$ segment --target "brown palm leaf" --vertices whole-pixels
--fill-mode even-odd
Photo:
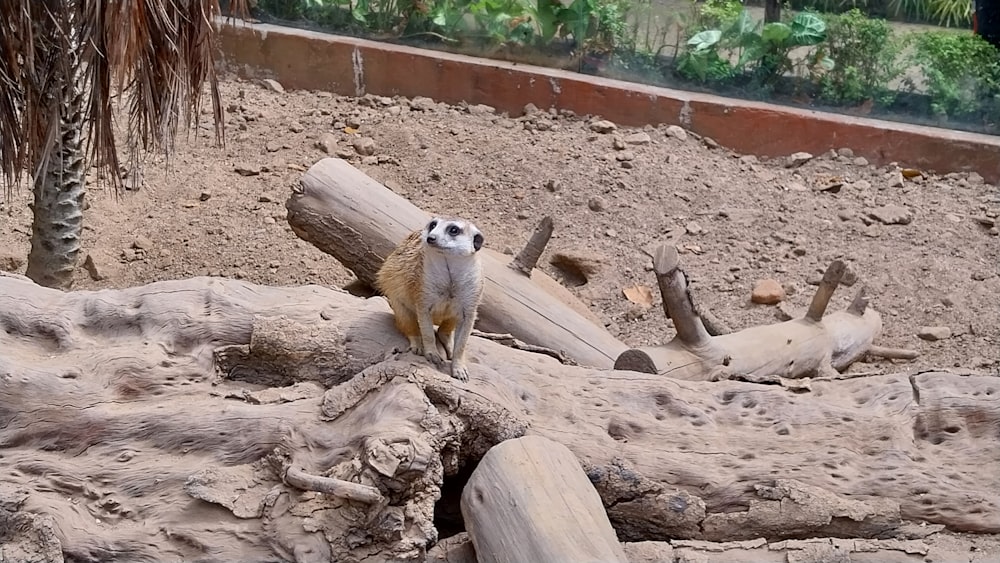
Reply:
[[[218,0],[6,0],[0,3],[0,167],[8,195],[27,169],[33,176],[42,168],[56,144],[60,118],[69,96],[84,95],[80,109],[87,144],[85,155],[117,188],[123,185],[116,145],[114,99],[123,98],[128,118],[125,143],[131,159],[141,150],[159,149],[169,154],[181,121],[188,128],[197,125],[202,94],[207,81],[211,97],[217,142],[224,143],[223,112],[214,68],[213,25],[220,10]],[[232,14],[247,14],[247,0],[229,1]]]

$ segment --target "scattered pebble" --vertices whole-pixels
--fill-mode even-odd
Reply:
[[[336,153],[337,147],[337,137],[333,134],[328,132],[322,134],[315,143],[315,146],[327,154],[332,155]]]
[[[913,216],[912,212],[907,208],[892,204],[875,208],[867,211],[868,216],[886,225],[905,225],[911,223]]]
[[[606,210],[607,206],[607,201],[603,197],[599,196],[594,196],[589,199],[588,204],[588,208],[592,211],[596,212],[600,212]]]
[[[938,341],[947,339],[952,336],[952,330],[946,326],[930,326],[926,327],[921,327],[916,335],[922,339],[928,341]]]
[[[795,168],[799,167],[813,159],[813,155],[807,152],[796,152],[786,158],[785,165],[786,168]]]
[[[763,279],[757,281],[752,291],[751,300],[753,303],[769,305],[777,304],[785,299],[785,290],[779,282],[773,279]]]
[[[666,130],[666,134],[671,137],[673,137],[681,141],[686,141],[688,137],[686,130],[679,126],[675,125],[669,125]]]
[[[606,120],[598,120],[590,124],[590,129],[596,133],[605,134],[611,133],[617,129],[617,127],[613,122]]]
[[[651,138],[649,134],[645,132],[639,132],[627,136],[623,139],[625,143],[631,145],[647,145],[651,143]]]
[[[285,90],[283,86],[277,81],[272,79],[264,79],[260,82],[265,88],[279,94],[284,94]]]
[[[242,163],[235,165],[234,169],[236,173],[242,176],[258,176],[261,172],[261,168],[259,165],[246,163]]]

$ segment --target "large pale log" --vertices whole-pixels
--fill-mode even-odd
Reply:
[[[0,475],[0,507],[12,507],[38,538],[51,536],[72,559],[114,561],[228,559],[320,561],[373,558],[419,561],[436,538],[431,514],[444,477],[478,461],[494,444],[529,433],[564,443],[580,461],[622,541],[688,538],[717,541],[811,537],[903,537],[904,520],[938,523],[957,531],[1000,533],[1000,385],[994,375],[936,370],[844,380],[817,379],[797,390],[737,381],[684,381],[629,372],[565,366],[547,355],[514,350],[477,338],[468,351],[474,364],[469,383],[459,383],[420,360],[379,362],[402,337],[391,330],[391,315],[383,299],[364,300],[323,287],[276,288],[204,277],[101,292],[61,292],[0,275]],[[352,482],[361,487],[325,487],[326,480],[296,479],[305,475]],[[217,377],[215,359],[223,360],[223,373],[242,376],[240,381]],[[346,361],[322,355],[326,348],[343,351]],[[260,365],[283,365],[275,379]]]
[[[355,273],[359,280],[371,285],[384,259],[410,232],[422,228],[432,217],[340,158],[326,158],[313,165],[303,176],[300,185],[286,202],[289,224],[297,235],[334,257]],[[527,342],[562,352],[579,364],[609,368],[627,347],[593,321],[593,317],[571,293],[541,271],[534,269],[529,277],[509,266],[511,258],[490,249],[490,234],[485,232],[486,246],[481,252],[486,282],[477,327],[486,332],[507,333]]]
[[[542,561],[554,563],[627,562],[625,554],[608,519],[601,499],[571,451],[561,444],[539,436],[527,436],[503,442],[490,449],[480,462],[464,488],[461,499],[462,514],[479,563],[533,563]]]
[[[874,309],[868,308],[863,293],[859,293],[849,309],[823,316],[844,271],[844,263],[834,262],[825,275],[809,309],[802,318],[714,336],[710,335],[690,295],[686,275],[681,268],[678,253],[674,247],[665,244],[657,247],[653,257],[653,264],[666,315],[675,324],[676,336],[666,344],[626,350],[615,360],[615,369],[654,373],[687,380],[713,380],[740,377],[756,380],[768,378],[798,378],[816,376],[835,376],[866,354],[880,353],[892,357],[914,357],[915,353],[903,350],[889,350],[872,345],[882,330],[881,316]]]

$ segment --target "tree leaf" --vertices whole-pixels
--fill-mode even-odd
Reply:
[[[780,22],[772,22],[767,24],[762,28],[761,37],[765,42],[779,45],[783,43],[791,37],[792,31],[788,25]]]
[[[646,286],[638,284],[634,284],[634,285],[626,287],[622,290],[625,297],[632,302],[649,308],[653,302],[653,294],[650,288]]]
[[[826,24],[824,20],[815,13],[805,12],[801,12],[795,16],[790,25],[791,35],[791,39],[794,44],[803,46],[820,44],[826,37]]]
[[[722,36],[722,32],[719,30],[706,30],[696,34],[688,40],[687,44],[696,51],[703,51],[712,47],[718,43]]]

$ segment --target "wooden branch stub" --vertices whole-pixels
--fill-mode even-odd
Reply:
[[[676,247],[662,243],[656,248],[653,258],[653,266],[663,303],[664,312],[673,322],[679,339],[686,345],[692,347],[707,346],[711,338],[696,310],[688,289],[686,276],[680,268],[679,256]]]
[[[554,230],[554,224],[551,216],[546,216],[541,221],[536,229],[524,247],[511,262],[508,266],[530,277],[532,271],[536,266],[537,262],[544,250]]]
[[[385,499],[377,488],[369,486],[333,478],[311,475],[293,466],[289,466],[285,472],[284,479],[287,484],[302,490],[313,491],[368,504],[375,504],[380,503]]]
[[[851,303],[847,309],[847,312],[860,316],[864,314],[869,302],[866,296],[866,288],[861,286]]]
[[[598,562],[627,562],[624,551],[610,522],[601,499],[573,452],[562,444],[540,436],[527,436],[503,442],[491,448],[476,467],[462,493],[460,506],[469,536],[473,542],[479,563],[550,562],[555,563]]]
[[[895,359],[910,360],[918,358],[920,353],[914,350],[882,347],[873,345],[866,351],[869,356],[887,359]]]
[[[830,265],[825,272],[808,310],[806,314],[806,318],[817,322],[821,321],[831,298],[834,292],[838,286],[846,270],[846,266],[841,260],[835,260]]]

